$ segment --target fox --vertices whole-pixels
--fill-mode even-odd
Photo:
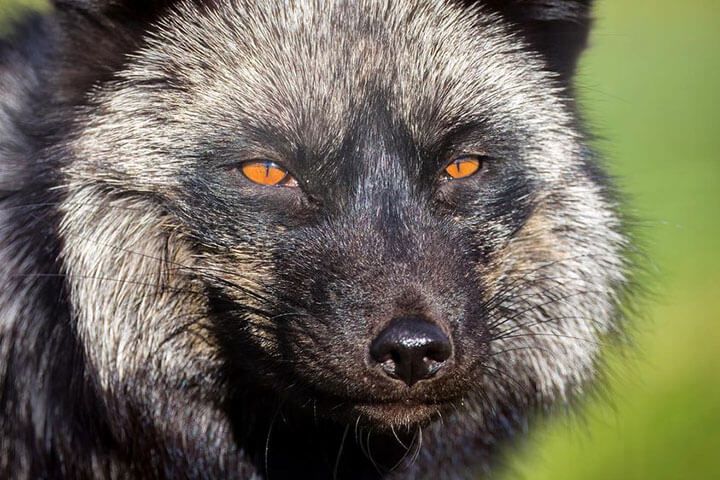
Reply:
[[[501,470],[504,450],[524,437],[536,418],[577,403],[603,375],[602,344],[624,332],[623,300],[630,276],[622,201],[581,117],[573,77],[592,25],[591,0],[289,0],[284,2],[236,0],[54,0],[47,11],[25,15],[0,42],[0,381],[0,477],[20,479],[267,479],[302,478],[385,479],[488,479]]]

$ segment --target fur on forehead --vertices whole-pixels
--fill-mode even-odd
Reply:
[[[558,74],[564,84],[568,84],[574,72],[578,57],[586,45],[592,21],[591,13],[592,0],[446,0],[446,2],[467,8],[479,7],[488,12],[494,12],[502,16],[505,22],[512,25],[513,30],[520,33],[533,51],[541,53],[548,69]],[[161,16],[168,8],[184,3],[192,2],[204,6],[215,4],[232,3],[225,0],[202,1],[198,0],[53,0],[53,4],[63,13],[70,13],[70,17],[64,26],[69,30],[77,30],[77,24],[89,17],[94,19],[93,24],[109,23],[122,24],[136,31],[139,25],[148,24]],[[289,2],[266,2],[270,4],[284,3],[286,7]],[[396,3],[403,5],[411,2],[401,1]],[[118,28],[113,28],[116,34]]]
[[[142,49],[132,55],[129,65],[118,74],[113,88],[98,95],[97,101],[106,105],[102,115],[145,115],[151,124],[174,124],[178,138],[170,139],[176,147],[197,146],[217,132],[236,133],[264,131],[287,140],[291,149],[300,145],[322,154],[340,143],[356,120],[372,109],[380,109],[407,129],[421,148],[440,139],[449,128],[473,122],[489,122],[496,128],[520,128],[531,136],[543,136],[545,125],[565,125],[572,120],[560,101],[559,89],[534,55],[518,49],[522,42],[503,27],[500,17],[446,3],[393,1],[328,2],[316,1],[289,3],[265,2],[220,2],[208,8],[187,1],[161,19]],[[147,137],[127,131],[128,139]],[[149,150],[161,150],[168,145],[155,145]],[[540,137],[530,144],[541,148]],[[106,124],[101,118],[95,125]]]

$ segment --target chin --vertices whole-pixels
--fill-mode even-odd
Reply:
[[[388,430],[408,428],[427,425],[437,419],[442,417],[443,413],[451,408],[451,404],[447,403],[435,404],[422,404],[402,402],[389,403],[358,404],[351,411],[366,425],[381,430]]]

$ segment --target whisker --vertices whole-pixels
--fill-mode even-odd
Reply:
[[[338,476],[340,462],[347,436],[349,431],[350,425],[348,424],[345,429],[341,440],[340,445],[334,466],[333,471],[333,479],[337,480]]]
[[[529,338],[538,337],[549,337],[584,342],[596,347],[600,347],[605,346],[603,342],[587,338],[585,338],[569,335],[554,333],[540,333],[530,332],[525,334],[514,334],[500,337],[500,339]]]
[[[272,431],[274,427],[281,410],[283,404],[280,402],[273,416],[269,426],[268,431],[266,438],[264,453],[264,461],[266,479],[270,477],[269,464],[269,453]]]
[[[576,291],[556,298],[552,298],[542,303],[530,305],[528,308],[513,312],[513,315],[509,316],[503,316],[500,322],[496,323],[491,323],[489,326],[490,329],[495,329],[507,323],[515,320],[519,317],[528,313],[529,312],[543,308],[581,295],[600,294],[606,292],[603,290],[582,290],[580,291]]]

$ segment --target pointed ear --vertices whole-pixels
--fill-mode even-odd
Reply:
[[[569,82],[575,70],[579,56],[587,45],[588,36],[592,22],[591,9],[593,0],[483,0],[479,1],[465,0],[466,4],[481,4],[502,15],[510,24],[514,25],[536,51],[543,55],[550,69],[558,73],[565,82]]]
[[[92,85],[112,78],[128,59],[128,55],[140,47],[149,29],[177,0],[51,0],[55,11],[51,20],[57,28],[52,29],[54,47],[62,52],[55,67],[56,89],[65,100],[82,102]]]

